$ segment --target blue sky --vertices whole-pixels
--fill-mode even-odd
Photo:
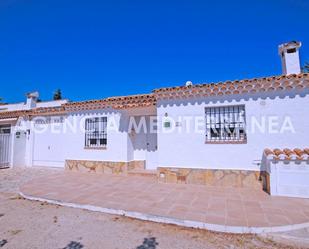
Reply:
[[[300,40],[303,44],[301,51],[301,62],[309,61],[309,1],[305,0],[215,1],[160,1],[145,1],[43,0],[0,0],[0,96],[7,102],[24,101],[26,92],[38,90],[42,100],[50,100],[55,89],[60,88],[64,97],[74,100],[96,99],[112,96],[147,93],[156,88],[183,84],[187,80],[198,83],[268,76],[281,74],[281,67],[277,49],[278,44],[292,40]]]

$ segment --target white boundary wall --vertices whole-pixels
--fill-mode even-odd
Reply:
[[[294,197],[309,198],[309,160],[307,161],[272,161],[268,163],[267,171],[270,177],[270,194],[276,196],[283,196]]]

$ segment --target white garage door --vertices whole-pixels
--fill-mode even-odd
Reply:
[[[36,130],[34,133],[34,137],[33,160],[33,165],[36,166],[59,167],[64,167],[65,163],[65,155],[67,148],[65,148],[63,140],[66,138],[61,132],[56,132],[52,129],[50,124],[36,124]]]

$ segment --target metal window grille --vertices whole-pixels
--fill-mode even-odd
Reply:
[[[0,125],[0,134],[10,134],[11,132],[11,125]]]
[[[206,123],[206,142],[246,142],[246,130],[245,105],[238,105],[236,106],[209,107],[205,107]]]
[[[94,118],[90,118],[85,120],[85,147],[90,147],[88,148],[95,147],[105,147],[107,144],[107,117],[96,117]]]

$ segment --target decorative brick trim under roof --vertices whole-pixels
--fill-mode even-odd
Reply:
[[[25,110],[9,111],[0,112],[0,119],[6,119],[22,117],[40,116],[45,115],[59,115],[67,113],[63,106],[59,106],[61,107],[42,107],[29,110]]]
[[[156,100],[154,94],[143,94],[139,95],[135,95],[115,97],[112,97],[100,100],[94,100],[78,102],[73,102],[64,104],[65,110],[70,111],[92,110],[104,108],[124,109],[131,108],[144,107],[155,106],[156,104]]]
[[[61,106],[55,107],[42,107],[33,109],[31,113],[30,112],[30,116],[50,115],[56,115],[65,114],[68,112],[64,109],[66,108],[62,105]]]
[[[226,95],[251,94],[264,92],[268,92],[288,90],[301,90],[305,88],[309,88],[309,73],[304,73],[302,74],[297,74],[276,76],[260,78],[248,79],[231,81],[219,82],[217,83],[199,84],[187,86],[183,86],[164,88],[154,90],[153,92],[158,99],[178,98],[199,97],[221,96]]]
[[[296,148],[292,150],[293,149],[287,149],[287,148],[282,150],[278,149],[272,149],[274,150],[269,149],[265,149],[264,151],[264,155],[265,155],[267,159],[272,160],[283,160],[287,161],[294,160],[299,160],[303,161],[309,160],[309,148],[302,149]]]
[[[97,100],[92,100],[77,102],[69,102],[57,107],[42,107],[29,110],[6,111],[0,112],[0,119],[17,118],[21,116],[61,115],[71,112],[90,110],[95,110],[107,108],[120,109],[127,109],[132,108],[156,106],[157,99],[172,98],[186,98],[195,96],[200,97],[232,95],[263,92],[290,90],[301,90],[309,87],[309,73],[302,73],[304,74],[299,74],[276,76],[263,78],[259,78],[221,82],[217,83],[203,84],[198,84],[190,86],[184,86],[156,89],[150,94],[145,94],[125,96],[113,97]]]
[[[0,112],[0,119],[6,119],[17,118],[21,116],[26,116],[28,115],[33,111],[29,110],[17,110],[15,111],[6,111]]]
[[[123,109],[143,107],[148,107],[156,105],[156,100],[153,94],[145,94],[141,95],[133,95],[129,96],[113,97],[100,100],[93,100],[77,102],[69,102],[57,107],[42,107],[29,110],[7,111],[0,112],[0,119],[5,119],[23,117],[39,116],[56,115],[62,115],[70,112],[88,110],[95,110],[107,108],[119,109]]]

